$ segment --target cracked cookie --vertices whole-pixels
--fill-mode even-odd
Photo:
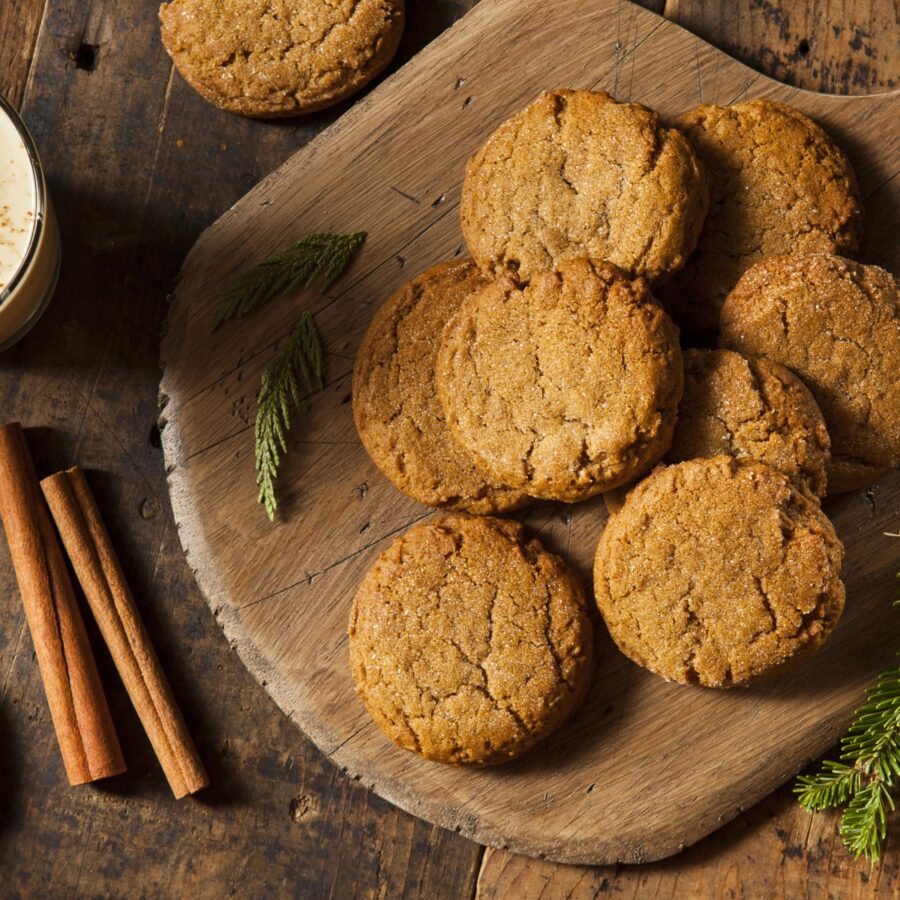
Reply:
[[[630,491],[621,510],[609,520],[597,548],[594,576],[596,602],[615,642],[632,661],[671,681],[717,687],[744,685],[788,661],[822,645],[837,622],[844,606],[844,588],[840,575],[844,548],[818,504],[793,486],[788,476],[765,464],[720,456],[660,468]]]
[[[465,297],[490,283],[471,260],[446,262],[430,268],[398,289],[377,311],[358,349],[353,378],[353,414],[362,443],[377,466],[397,488],[425,505],[461,509],[480,514],[515,509],[527,499],[526,495],[489,481],[451,437],[435,389],[435,361],[443,328]]]
[[[829,493],[838,493],[864,486],[900,463],[900,306],[895,279],[887,271],[828,254],[777,256],[761,261],[746,272],[725,301],[720,320],[720,344],[745,353],[767,357],[788,367],[804,380],[822,410],[831,439],[831,460],[827,468]]]
[[[508,268],[524,279],[555,267],[563,260],[581,257],[609,260],[630,274],[645,276],[656,284],[681,267],[695,246],[707,205],[706,181],[689,144],[677,130],[660,125],[658,114],[642,105],[619,102],[604,92],[558,90],[541,94],[534,102],[500,126],[467,165],[461,200],[461,225],[469,251],[482,268],[496,272]]]
[[[493,479],[539,498],[575,502],[631,481],[658,461],[669,447],[682,391],[683,374],[677,329],[653,298],[643,278],[631,282],[610,263],[570,259],[553,272],[538,274],[524,287],[508,272],[466,300],[445,329],[436,367],[437,391],[451,432]]]
[[[823,415],[809,390],[796,375],[779,363],[763,358],[750,358],[730,350],[691,349],[684,352],[685,385],[671,448],[665,458],[669,463],[724,454],[764,462],[787,474],[795,484],[815,497],[823,497],[826,487],[826,464],[830,456],[830,440]]]
[[[702,105],[676,120],[699,156],[709,178],[709,209],[696,249],[686,266],[660,293],[660,297],[682,329],[699,332],[714,331],[718,323],[718,313],[725,296],[748,267],[764,257],[794,252],[855,252],[858,246],[862,211],[855,176],[846,157],[821,128],[801,112],[787,105],[756,99],[729,107]]]
[[[182,77],[208,101],[231,112],[254,117],[274,117],[298,115],[330,106],[360,89],[388,65],[398,46],[404,22],[404,0],[341,0],[335,4],[314,0],[172,0],[159,8],[162,41]]]
[[[593,670],[593,635],[583,590],[564,562],[527,536],[521,524],[506,520],[450,515],[414,527],[393,542],[367,574],[356,595],[350,617],[350,662],[358,693],[377,725],[396,743],[431,760],[455,764],[497,765],[520,755],[567,720],[587,693]]]
[[[764,462],[787,474],[796,486],[818,499],[824,496],[827,482],[826,469],[830,456],[830,439],[823,415],[808,388],[786,367],[765,358],[751,358],[730,350],[689,349],[684,351],[684,389],[671,446],[664,460],[669,463],[725,455]],[[620,511],[633,485],[629,484],[604,493],[604,503],[610,516]]]

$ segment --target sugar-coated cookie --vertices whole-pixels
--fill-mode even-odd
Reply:
[[[679,131],[662,125],[656,112],[638,104],[618,102],[605,92],[559,90],[542,93],[535,101],[500,126],[467,165],[461,204],[461,224],[471,254],[483,268],[496,272],[509,269],[525,280],[570,258],[587,257],[610,261],[632,275],[642,275],[656,284],[681,267],[694,247],[707,208],[707,182],[688,143]]]
[[[823,415],[809,390],[798,377],[783,365],[764,358],[751,358],[730,350],[690,349],[684,352],[685,386],[671,448],[665,458],[669,463],[723,454],[765,462],[788,475],[794,483],[816,497],[824,496],[826,487],[826,466],[830,458],[830,440]]]
[[[630,491],[621,509],[610,519],[600,539],[595,560],[594,585],[597,605],[616,644],[636,663],[672,681],[718,688],[746,684],[802,654],[815,649],[826,640],[842,613],[845,591],[840,576],[844,548],[819,504],[793,486],[788,476],[764,464],[720,456],[661,467]]]
[[[549,553],[517,523],[494,518],[450,515],[416,526],[398,538],[382,554],[363,581],[355,597],[349,626],[351,668],[359,694],[377,725],[400,746],[442,763],[487,765],[501,763],[521,755],[570,717],[586,694],[593,674],[593,636],[582,588],[561,558]]]
[[[755,100],[728,107],[701,105],[676,121],[699,156],[708,176],[710,195],[709,210],[696,249],[684,269],[662,289],[660,297],[681,328],[697,332],[714,332],[723,300],[747,268],[764,257],[795,252],[855,252],[859,243],[862,209],[854,174],[845,155],[818,124],[793,107],[765,100]]]
[[[228,111],[252,117],[278,117],[302,114],[329,106],[356,92],[386,67],[396,53],[404,23],[404,0],[367,0],[328,2],[309,0],[173,0],[159,7],[163,43],[182,77],[207,100]]]
[[[400,287],[377,311],[357,351],[353,382],[353,411],[358,433],[369,455],[389,480],[400,490],[427,505],[465,510],[477,514],[506,511],[521,506],[528,496],[490,481],[451,437],[435,389],[435,362],[443,328],[467,296],[490,283],[470,259],[437,264]]]
[[[777,256],[759,262],[745,273],[724,303],[720,324],[720,344],[751,355],[765,356],[792,369],[810,389],[824,415],[832,443],[828,477],[828,493],[837,493],[864,486],[900,463],[900,305],[895,278],[887,271],[828,254]]]
[[[536,274],[524,288],[508,273],[466,299],[445,330],[436,368],[437,389],[451,432],[493,479],[541,498],[577,502],[632,480],[656,463],[669,447],[682,391],[683,371],[677,329],[653,298],[644,279],[630,280],[609,263],[570,259],[553,272]]]

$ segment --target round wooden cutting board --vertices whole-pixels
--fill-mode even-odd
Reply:
[[[898,613],[890,605],[900,546],[882,532],[899,530],[900,476],[895,472],[868,491],[842,497],[825,505],[846,544],[847,612],[826,649],[787,673],[753,689],[719,692],[667,684],[626,661],[599,628],[600,663],[590,699],[571,724],[519,762],[482,772],[431,764],[394,747],[372,724],[354,693],[347,662],[346,628],[351,599],[364,572],[393,536],[433,513],[393,490],[368,459],[355,434],[349,399],[354,350],[375,308],[398,284],[437,261],[464,254],[457,209],[464,163],[496,125],[547,87],[595,87],[657,108],[667,119],[701,102],[727,103],[758,96],[788,101],[814,117],[832,133],[853,158],[867,209],[864,258],[896,270],[900,190],[897,125],[900,94],[844,99],[795,90],[762,77],[663,19],[630,4],[613,0],[483,0],[473,11],[241,200],[203,235],[184,265],[163,346],[162,429],[172,501],[184,549],[200,586],[240,657],[273,698],[336,764],[399,806],[478,841],[560,861],[597,864],[662,858],[699,839],[775,788],[837,739],[870,681],[895,653]],[[326,389],[307,397],[292,434],[281,483],[282,518],[272,526],[256,502],[252,427],[260,375],[304,308],[314,312],[327,350]],[[248,319],[209,333],[213,310],[234,275],[307,232],[362,230],[370,236],[350,271],[326,297],[309,292],[278,301]],[[547,544],[571,559],[589,585],[590,561],[607,515],[601,498],[580,506],[539,505],[525,519]]]

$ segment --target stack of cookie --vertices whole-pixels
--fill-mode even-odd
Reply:
[[[900,314],[895,281],[886,271],[841,257],[858,249],[861,207],[850,163],[822,130],[798,110],[765,101],[695,109],[667,128],[652,111],[594,91],[549,91],[501,126],[467,166],[461,205],[462,230],[473,259],[436,265],[404,286],[377,311],[357,354],[352,403],[360,438],[375,463],[398,488],[423,503],[456,513],[414,528],[384,553],[359,590],[351,618],[351,660],[358,690],[374,719],[396,742],[431,759],[455,763],[499,763],[526,750],[575,709],[591,677],[593,641],[582,592],[568,567],[509,521],[490,517],[540,500],[573,503],[636,483],[601,535],[595,561],[594,599],[615,642],[635,662],[672,681],[718,687],[747,684],[825,641],[843,611],[842,546],[819,504],[823,495],[862,486],[900,462]]]

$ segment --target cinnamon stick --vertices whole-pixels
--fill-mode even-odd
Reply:
[[[19,422],[0,426],[0,511],[51,715],[70,785],[77,785],[122,773],[126,769],[105,697],[59,544],[39,486],[23,430]]]
[[[75,572],[115,664],[176,798],[194,793],[207,786],[208,779],[137,608],[93,495],[82,470],[76,467],[43,479],[41,486]]]

